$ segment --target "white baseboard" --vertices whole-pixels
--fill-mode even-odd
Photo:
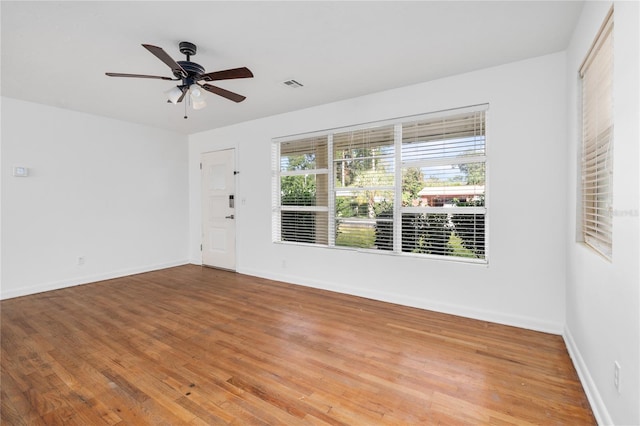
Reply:
[[[91,275],[59,281],[44,283],[32,286],[18,288],[5,291],[4,289],[0,290],[0,300],[23,296],[80,285],[116,278],[173,267],[188,264],[188,260],[185,259],[172,262],[150,265]]]
[[[486,310],[471,308],[467,306],[457,305],[385,292],[338,285],[331,283],[314,280],[302,279],[284,274],[247,269],[243,269],[236,272],[245,274],[294,284],[321,289],[407,306],[444,313],[526,329],[559,335],[563,334],[564,324],[527,317]]]
[[[566,325],[564,329],[563,337],[571,359],[576,370],[597,422],[600,426],[613,425],[614,423],[605,405],[584,361],[568,327]]]

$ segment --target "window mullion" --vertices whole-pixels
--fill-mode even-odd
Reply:
[[[395,176],[395,186],[393,222],[393,251],[396,253],[402,253],[402,215],[401,211],[402,205],[402,124],[396,124],[394,127],[394,142],[395,164],[394,170]]]
[[[433,214],[486,214],[487,209],[484,207],[403,207],[401,210],[402,213]]]
[[[418,160],[404,161],[402,165],[404,167],[422,167],[445,166],[452,166],[458,164],[463,164],[486,163],[486,155],[477,155],[473,156],[454,158],[449,158],[451,157],[432,159]]]
[[[326,168],[322,168],[318,169],[305,169],[290,171],[281,171],[280,174],[281,177],[286,176],[301,176],[313,174],[328,174],[329,170]]]
[[[391,186],[365,186],[349,187],[335,188],[335,193],[346,192],[353,192],[376,191],[395,191],[396,187],[395,185]]]
[[[331,247],[335,246],[335,224],[336,226],[335,217],[335,178],[336,180],[335,172],[336,168],[334,164],[333,139],[333,133],[328,135],[327,153],[329,173],[328,177],[328,245]]]
[[[280,143],[274,143],[272,147],[272,241],[277,242],[281,241],[281,186],[280,188],[281,173],[279,165],[280,157]]]

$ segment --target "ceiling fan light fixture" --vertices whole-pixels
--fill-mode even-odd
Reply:
[[[198,110],[202,109],[207,106],[205,98],[203,97],[199,97],[195,98],[193,97],[191,98],[192,102],[192,107],[194,110]]]
[[[177,104],[178,100],[179,100],[183,93],[181,89],[179,87],[175,86],[164,93],[167,95],[169,102],[174,103],[172,104]]]
[[[207,106],[204,96],[202,96],[202,91],[198,84],[193,84],[189,87],[191,104],[194,110],[198,110],[202,109]]]
[[[202,94],[202,92],[200,88],[197,84],[192,84],[190,87],[190,91],[192,99],[197,98],[199,98]]]

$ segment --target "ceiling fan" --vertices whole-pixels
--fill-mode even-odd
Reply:
[[[197,110],[205,107],[206,103],[200,88],[235,102],[242,102],[247,97],[207,83],[200,83],[204,82],[232,79],[249,78],[253,77],[252,73],[247,67],[236,68],[206,73],[204,67],[190,60],[191,56],[196,55],[197,45],[184,41],[179,43],[179,49],[186,57],[186,61],[175,61],[160,47],[147,44],[141,45],[167,65],[172,71],[174,78],[161,76],[105,72],[108,77],[126,77],[156,79],[182,82],[164,93],[168,94],[168,102],[175,104],[182,102],[185,97],[189,92],[192,107]]]

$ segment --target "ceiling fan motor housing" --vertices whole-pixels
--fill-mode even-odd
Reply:
[[[192,84],[201,79],[200,77],[205,73],[205,69],[200,65],[194,62],[188,61],[176,61],[188,74],[185,79],[179,72],[173,74],[178,78],[182,78],[185,80],[193,80],[189,83]]]

